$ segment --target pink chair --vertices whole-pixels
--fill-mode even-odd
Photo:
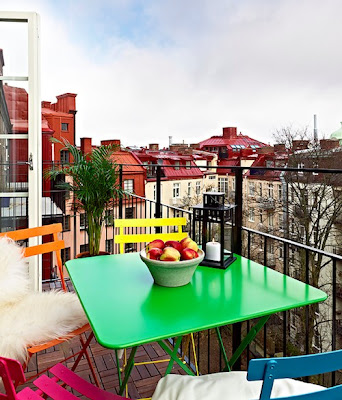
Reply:
[[[24,383],[26,380],[21,364],[16,360],[0,357],[0,376],[2,379],[6,394],[0,394],[0,400],[40,400],[47,397],[57,400],[78,400],[80,399],[63,387],[68,386],[89,399],[96,400],[120,400],[124,399],[123,397],[107,392],[86,381],[70,370],[61,364],[57,364],[48,371],[55,376],[51,378],[46,375],[42,375],[32,383],[38,388],[35,391],[28,387],[17,393],[13,382],[19,381]]]

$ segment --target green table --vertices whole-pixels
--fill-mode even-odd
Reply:
[[[232,359],[228,361],[224,353],[227,368],[231,367],[239,356],[272,314],[325,300],[328,296],[320,290],[237,255],[237,260],[225,270],[203,267],[197,268],[190,284],[177,288],[167,288],[155,285],[147,268],[140,258],[138,253],[104,256],[71,260],[66,263],[66,267],[97,339],[100,344],[111,349],[133,348],[125,372],[125,378],[121,386],[122,392],[132,368],[137,346],[156,341],[170,354],[171,358],[167,373],[171,370],[173,363],[178,362],[188,373],[193,374],[176,356],[183,336],[189,333],[227,325],[260,317],[259,321],[246,337]],[[173,351],[165,344],[162,339],[178,337]]]

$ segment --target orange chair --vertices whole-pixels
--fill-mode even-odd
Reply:
[[[62,287],[65,292],[67,289],[64,278],[61,256],[61,249],[65,248],[64,240],[58,240],[58,233],[62,232],[62,223],[58,223],[40,227],[24,229],[0,233],[0,237],[8,237],[15,241],[20,241],[39,236],[53,235],[53,240],[45,243],[29,247],[23,248],[24,257],[29,257],[53,252],[55,255],[59,274]],[[32,346],[27,346],[28,356],[28,361],[23,365],[24,371],[32,356],[39,352],[55,346],[73,338],[78,336],[81,344],[81,350],[61,361],[63,362],[77,356],[71,370],[74,371],[78,365],[83,355],[86,357],[92,375],[97,386],[100,386],[99,382],[97,377],[89,355],[87,349],[94,335],[88,323],[82,327],[70,332],[66,337],[55,339],[40,345]],[[31,377],[30,376],[29,381],[42,373],[48,371],[48,368]],[[90,331],[88,338],[83,338],[81,335],[88,331]]]

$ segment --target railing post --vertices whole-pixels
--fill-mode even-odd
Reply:
[[[161,216],[161,167],[159,164],[156,169],[156,197],[155,214],[155,218],[161,218],[162,214]],[[159,227],[155,227],[156,233],[160,233],[161,232],[161,228]]]
[[[234,241],[234,253],[241,255],[242,251],[242,222],[243,190],[243,169],[239,168],[235,170],[235,202],[236,206],[235,213],[235,218]],[[241,342],[241,331],[242,323],[237,323],[233,325],[233,339],[232,337],[233,355],[238,348]],[[241,370],[241,356],[236,361],[233,367],[234,370]]]
[[[123,166],[124,165],[120,164],[119,169],[119,180],[120,188],[123,189]],[[119,218],[122,219],[123,217],[123,196],[119,196]]]

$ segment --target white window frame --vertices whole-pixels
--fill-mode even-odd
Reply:
[[[201,194],[201,183],[200,181],[196,181],[196,190],[195,188],[196,192],[196,196],[197,195]]]
[[[249,221],[251,222],[255,222],[255,219],[254,208],[250,208],[249,211]]]
[[[179,198],[180,196],[180,183],[176,182],[177,183],[173,183],[173,198],[176,199],[174,198]]]
[[[191,182],[188,182],[187,193],[188,196],[191,196],[191,191],[192,187]]]
[[[124,191],[128,193],[134,193],[134,179],[125,179],[124,182]]]
[[[0,80],[4,82],[9,81],[28,81],[28,134],[21,135],[20,138],[28,140],[28,155],[32,161],[28,172],[28,192],[16,192],[15,197],[28,197],[28,228],[42,226],[42,153],[41,108],[40,81],[41,77],[40,62],[40,18],[38,14],[33,12],[12,12],[0,11],[0,22],[16,23],[20,22],[28,24],[28,75],[19,77],[17,76],[0,76]],[[29,257],[29,273],[31,286],[34,291],[42,291],[42,255]],[[29,239],[29,246],[37,245],[41,243],[41,237]],[[0,193],[1,197],[13,197],[13,193],[9,196],[8,193]],[[7,135],[1,135],[1,138],[8,139]]]

